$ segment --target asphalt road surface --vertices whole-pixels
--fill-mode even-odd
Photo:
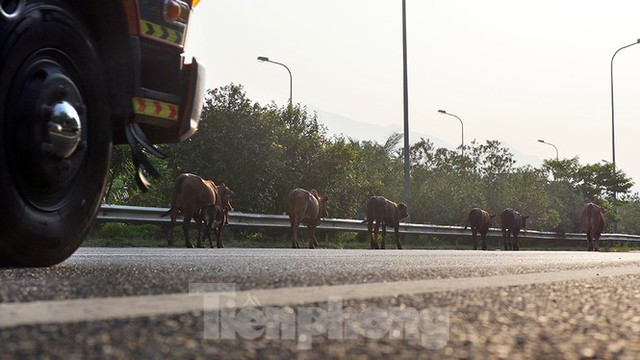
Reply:
[[[583,359],[595,358],[640,359],[640,253],[534,252],[414,250],[206,249],[83,248],[59,266],[41,269],[0,269],[0,358],[226,358],[428,358]]]

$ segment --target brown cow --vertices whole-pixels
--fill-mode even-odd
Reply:
[[[211,237],[211,233],[212,227],[216,240],[216,245],[219,249],[224,247],[224,243],[221,237],[221,231],[223,226],[228,224],[228,212],[234,210],[231,204],[230,196],[236,194],[224,184],[216,186],[221,199],[222,207],[215,205],[207,205],[200,209],[199,215],[204,223],[204,243],[206,246],[206,240],[209,240],[210,247],[213,247],[213,243]]]
[[[604,208],[591,202],[584,206],[580,213],[580,223],[583,231],[585,231],[587,236],[587,251],[599,251],[599,242],[600,236],[606,225],[604,214]]]
[[[367,209],[366,221],[368,224],[367,226],[370,236],[371,249],[378,249],[377,237],[380,225],[382,225],[382,232],[381,249],[385,249],[386,225],[394,228],[395,239],[397,248],[402,250],[402,247],[399,236],[399,226],[400,220],[408,216],[407,206],[403,203],[398,204],[389,200],[382,196],[371,196],[366,203]],[[375,228],[372,227],[375,220]]]
[[[506,208],[501,214],[501,226],[503,235],[504,245],[504,250],[519,250],[518,234],[521,230],[526,228],[526,220],[530,216],[525,216],[514,210],[510,208]],[[513,240],[511,239],[511,235],[513,235]]]
[[[286,199],[286,211],[289,216],[293,236],[292,243],[292,248],[299,248],[298,237],[298,227],[301,223],[306,225],[310,232],[309,248],[314,248],[318,245],[315,233],[316,227],[320,224],[321,218],[328,216],[327,207],[328,196],[320,196],[316,189],[309,191],[298,188],[290,191]]]
[[[204,179],[194,174],[186,173],[178,176],[174,184],[171,201],[171,207],[169,211],[162,216],[171,215],[171,221],[169,231],[170,236],[168,242],[169,247],[173,244],[173,230],[178,214],[182,213],[184,219],[182,225],[184,234],[186,247],[194,247],[192,242],[189,239],[189,225],[192,218],[195,220],[198,228],[197,246],[202,247],[202,220],[199,215],[200,209],[207,205],[218,205],[221,209],[222,203],[216,186],[213,181]]]
[[[464,229],[465,229],[469,226],[472,231],[472,236],[474,244],[474,250],[477,250],[478,246],[477,239],[477,233],[480,232],[482,240],[482,250],[487,250],[486,239],[486,235],[489,229],[493,224],[493,219],[495,216],[495,214],[490,214],[486,211],[479,208],[473,208],[470,212],[466,223]]]

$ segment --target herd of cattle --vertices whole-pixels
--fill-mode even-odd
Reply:
[[[587,251],[599,251],[599,239],[606,225],[604,213],[604,208],[591,202],[583,206],[579,216],[581,228],[587,234]],[[525,229],[528,216],[523,215],[511,208],[507,208],[500,214],[501,226],[505,250],[519,250],[518,234],[521,230]],[[477,234],[480,233],[482,242],[482,249],[487,251],[486,236],[489,229],[492,226],[495,215],[478,208],[473,208],[470,212],[464,228],[471,227],[472,235],[475,251],[478,247],[477,238]]]
[[[228,213],[233,210],[230,197],[236,194],[224,184],[219,185],[193,174],[185,173],[177,177],[173,188],[170,209],[161,216],[171,215],[171,222],[169,232],[169,245],[173,245],[173,231],[178,215],[182,214],[185,243],[186,247],[195,247],[189,239],[189,226],[192,219],[196,222],[198,230],[197,246],[202,248],[208,238],[211,247],[213,247],[211,232],[215,234],[217,247],[225,247],[221,238],[222,227],[228,224]],[[320,195],[316,189],[308,190],[297,188],[289,191],[285,203],[291,226],[293,248],[299,248],[298,235],[299,224],[307,225],[310,234],[309,248],[315,248],[318,244],[316,236],[316,229],[323,217],[327,217],[327,207],[328,197]],[[402,249],[399,232],[400,221],[408,216],[407,206],[402,203],[395,203],[382,196],[371,196],[366,203],[366,219],[362,222],[367,224],[372,249],[385,249],[386,226],[392,227],[394,231],[396,247]],[[604,208],[593,203],[587,203],[580,212],[580,224],[587,237],[587,251],[599,251],[599,238],[605,226]],[[525,229],[527,217],[510,208],[506,208],[500,215],[500,219],[505,250],[519,250],[518,235],[520,231]],[[480,233],[482,250],[487,250],[486,235],[496,215],[479,208],[472,208],[463,229],[471,228],[474,250],[478,249],[477,235]],[[380,247],[377,240],[380,227],[382,225],[382,234]]]

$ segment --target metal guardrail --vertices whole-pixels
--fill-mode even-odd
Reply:
[[[171,221],[168,215],[168,208],[141,207],[133,206],[109,205],[102,205],[97,217],[98,222],[116,222],[140,224],[167,224]],[[289,218],[285,215],[271,215],[236,212],[229,212],[229,226],[290,228]],[[448,226],[405,223],[401,223],[399,231],[404,234],[463,236],[471,236],[471,231],[460,226]],[[367,232],[367,225],[361,220],[324,218],[317,229],[350,232]],[[569,233],[563,234],[530,230],[526,230],[520,233],[519,238],[524,239],[547,240],[586,241],[586,235],[582,233]],[[617,241],[640,242],[640,236],[623,234],[602,234],[601,241]],[[491,228],[488,233],[487,237],[502,237],[501,229]]]

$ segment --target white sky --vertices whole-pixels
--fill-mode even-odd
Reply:
[[[611,130],[610,63],[613,52],[640,39],[640,0],[406,0],[407,19],[409,94],[409,119],[411,131],[428,134],[455,145],[460,142],[460,124],[457,119],[436,113],[439,108],[459,116],[464,122],[465,142],[499,140],[528,155],[546,159],[556,156],[553,147],[538,143],[537,138],[557,145],[561,159],[579,156],[581,164],[612,160]],[[206,64],[208,89],[233,83],[243,85],[249,99],[265,104],[273,101],[284,106],[289,98],[289,75],[282,66],[257,62],[256,57],[264,56],[287,65],[293,74],[293,101],[358,121],[382,125],[403,125],[402,60],[402,0],[201,0],[194,13],[189,31],[188,51]],[[640,164],[637,160],[640,124],[640,45],[620,51],[614,61],[616,164],[640,184]],[[363,141],[375,134],[349,134]]]

